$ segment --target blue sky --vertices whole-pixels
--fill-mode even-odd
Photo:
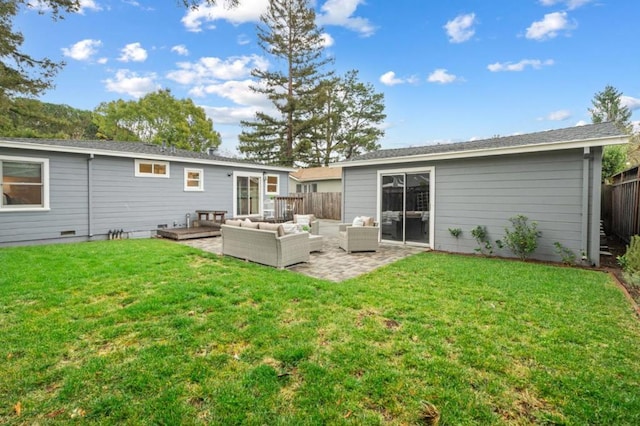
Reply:
[[[517,134],[571,126],[590,121],[589,109],[594,94],[610,84],[623,93],[623,103],[632,109],[634,122],[640,120],[640,57],[638,53],[640,0],[317,0],[313,3],[327,43],[326,54],[334,58],[333,68],[340,74],[356,68],[362,82],[371,83],[376,91],[384,94],[386,107],[385,136],[380,142],[385,149]],[[256,44],[256,27],[261,13],[266,9],[269,0],[242,0],[239,8],[225,9],[223,0],[216,6],[190,11],[179,6],[177,0],[82,0],[82,11],[57,22],[32,10],[23,10],[13,24],[25,37],[24,50],[34,56],[66,61],[67,65],[55,78],[56,88],[43,95],[40,100],[93,110],[99,103],[119,99],[132,100],[157,89],[169,88],[177,99],[189,97],[205,109],[223,138],[222,153],[235,154],[240,120],[251,119],[256,110],[270,110],[269,102],[249,90],[252,67],[274,68],[274,62]]]

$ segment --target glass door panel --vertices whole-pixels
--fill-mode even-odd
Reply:
[[[430,175],[428,171],[418,173],[403,173],[382,175],[381,184],[381,210],[380,215],[382,239],[401,242],[411,242],[425,244],[429,244],[430,182]]]
[[[429,173],[425,173],[406,174],[406,193],[405,197],[406,201],[405,222],[405,241],[410,242],[414,242],[427,244],[429,241]]]
[[[404,201],[404,186],[405,178],[404,174],[398,174],[396,175],[388,175],[382,176],[381,201],[381,212],[380,216],[381,224],[381,238],[386,240],[397,241],[404,241],[404,228],[403,223]]]
[[[261,179],[260,177],[246,176],[236,176],[236,191],[237,195],[236,204],[236,211],[238,216],[255,215],[260,215],[260,195]]]

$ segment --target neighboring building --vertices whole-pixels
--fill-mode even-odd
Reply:
[[[6,138],[0,137],[0,182],[3,194],[0,204],[0,245],[9,245],[67,241],[83,241],[106,238],[110,230],[122,230],[129,236],[152,236],[158,227],[185,226],[187,213],[193,221],[197,210],[227,210],[227,217],[263,216],[266,202],[274,195],[285,195],[289,194],[288,175],[292,168],[266,166],[211,154],[193,152],[137,142],[74,141]]]
[[[342,192],[342,171],[340,167],[315,167],[313,168],[299,169],[289,174],[289,185],[292,192],[298,193],[321,192]]]
[[[599,264],[600,240],[600,211],[602,152],[604,146],[627,143],[628,139],[612,122],[535,133],[468,142],[374,151],[337,164],[343,168],[343,199],[342,220],[350,223],[356,215],[374,216],[381,226],[381,240],[407,244],[423,245],[437,250],[472,253],[479,247],[470,231],[477,226],[486,226],[495,255],[510,256],[508,249],[497,249],[495,241],[504,237],[505,229],[511,225],[508,219],[521,213],[537,223],[541,233],[537,250],[532,257],[545,260],[560,260],[553,243],[558,242],[595,265]],[[462,228],[462,235],[455,238],[448,229]]]

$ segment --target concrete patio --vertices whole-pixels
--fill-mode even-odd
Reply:
[[[325,236],[323,252],[311,252],[309,262],[291,266],[286,269],[317,278],[338,282],[355,277],[410,255],[425,251],[425,248],[391,244],[380,244],[378,252],[365,252],[348,254],[338,247],[338,221],[320,220],[320,235]],[[180,241],[179,243],[221,255],[221,245],[222,239],[218,237]]]

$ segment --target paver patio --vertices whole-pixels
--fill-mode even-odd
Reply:
[[[286,269],[317,278],[338,282],[355,277],[410,255],[426,251],[424,247],[413,247],[397,244],[380,244],[378,252],[362,252],[348,254],[338,246],[338,221],[320,220],[320,232],[325,238],[323,252],[311,252],[309,262],[290,266]],[[221,254],[222,237],[214,237],[181,241],[179,243],[217,254]]]

